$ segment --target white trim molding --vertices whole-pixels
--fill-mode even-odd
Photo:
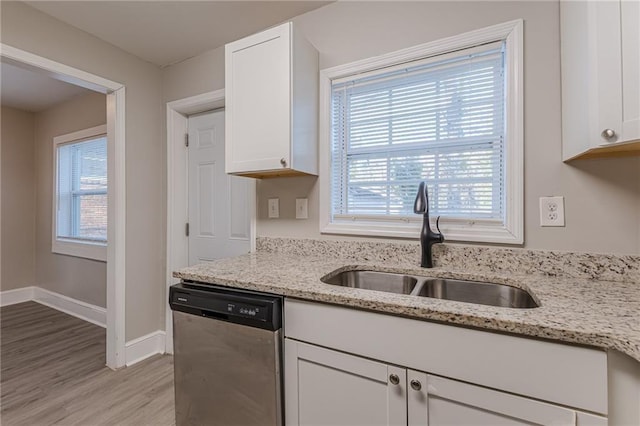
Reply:
[[[165,332],[160,330],[159,330],[129,341],[125,343],[126,356],[126,366],[128,367],[152,356],[158,354],[165,354]]]
[[[125,263],[126,233],[126,197],[125,162],[126,151],[125,116],[125,85],[14,47],[0,43],[0,55],[4,60],[49,76],[55,79],[103,93],[107,95],[108,176],[109,182],[108,192],[107,281],[107,323],[106,365],[114,370],[125,365],[125,297],[126,275]]]
[[[102,327],[106,329],[106,309],[102,307],[85,302],[54,292],[39,287],[35,287],[34,296],[34,301],[57,310]]]
[[[8,306],[12,305],[26,302],[34,300],[34,294],[36,287],[34,286],[25,287],[16,289],[8,290],[0,292],[0,307]]]
[[[123,86],[122,84],[118,83],[84,71],[17,48],[0,42],[0,56],[7,59],[11,62],[30,66],[45,71],[49,77],[91,90],[106,94]]]
[[[106,342],[107,366],[113,369],[125,366],[125,344],[126,318],[125,314],[126,300],[126,136],[125,87],[123,86],[107,95],[107,133],[109,142],[108,147],[108,222],[107,239],[109,243],[107,247],[107,337]]]
[[[524,240],[524,159],[523,88],[523,20],[519,19],[435,41],[422,44],[372,58],[321,70],[320,75],[320,96],[319,157],[320,227],[321,233],[418,239],[422,219],[416,215],[415,220],[362,218],[337,222],[332,219],[331,206],[331,81],[363,73],[493,42],[502,41],[506,43],[505,65],[507,72],[507,82],[505,89],[507,115],[506,120],[505,174],[505,221],[496,221],[442,218],[440,227],[447,240],[509,244],[523,244]]]
[[[66,239],[58,237],[54,235],[52,238],[52,253],[59,254],[104,262],[107,262],[107,243],[85,241],[73,239]]]
[[[106,309],[102,307],[78,300],[37,286],[31,286],[18,289],[0,292],[0,306],[8,306],[29,301],[33,301],[65,313],[88,322],[92,323],[101,327],[106,328]]]

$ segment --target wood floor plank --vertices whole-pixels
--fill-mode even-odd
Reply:
[[[32,426],[57,425],[80,425],[84,426],[103,425],[174,425],[174,405],[173,360],[171,356],[156,356],[130,367],[114,371],[105,367],[105,329],[34,302],[27,302],[0,308],[0,422],[3,426],[24,425]]]

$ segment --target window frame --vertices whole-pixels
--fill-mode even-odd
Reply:
[[[324,234],[337,234],[375,237],[418,238],[422,220],[419,215],[412,219],[383,217],[354,221],[332,221],[331,200],[331,106],[332,81],[345,78],[404,63],[445,54],[487,43],[504,41],[506,78],[505,93],[505,175],[505,218],[504,223],[493,220],[444,218],[440,222],[440,227],[447,240],[511,244],[522,244],[524,240],[524,197],[524,163],[523,159],[524,143],[523,110],[523,20],[519,19],[431,42],[375,57],[326,69],[320,71],[320,120],[319,125],[320,189],[320,232]]]
[[[105,124],[54,137],[53,140],[53,183],[52,216],[52,253],[60,254],[106,262],[107,258],[107,248],[108,242],[95,241],[58,237],[58,222],[57,217],[59,196],[58,191],[59,172],[58,167],[58,148],[63,145],[81,142],[100,137],[107,137],[107,126]],[[109,191],[107,188],[107,197]]]

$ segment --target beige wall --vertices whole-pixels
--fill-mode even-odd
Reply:
[[[130,340],[163,328],[165,268],[165,176],[166,162],[162,128],[163,115],[161,73],[159,68],[141,60],[89,34],[61,22],[32,8],[21,2],[3,1],[1,5],[1,38],[4,43],[124,84],[126,88],[126,257],[126,340]]]
[[[106,263],[77,257],[56,254],[51,252],[52,234],[52,213],[54,172],[53,163],[53,138],[55,137],[106,123],[106,96],[99,93],[89,93],[35,114],[35,148],[37,206],[36,223],[36,282],[38,286],[78,300],[106,308]]]
[[[35,247],[36,235],[35,218],[36,210],[34,144],[34,117],[32,113],[2,106],[0,118],[1,126],[0,148],[1,152],[1,187],[2,205],[1,222],[2,235],[1,242],[2,246],[0,262],[2,266],[0,281],[0,291],[35,285]]]
[[[295,18],[296,24],[320,52],[320,67],[325,68],[358,60],[514,19],[523,18],[525,22],[524,49],[525,83],[525,248],[613,253],[640,253],[640,159],[611,159],[586,161],[569,165],[561,162],[560,46],[559,39],[559,4],[555,2],[451,2],[337,2]],[[323,237],[319,232],[317,179],[305,177],[264,180],[258,184],[259,213],[257,231],[259,236]],[[163,91],[168,101],[224,87],[224,62],[223,49],[217,49],[163,70]],[[566,228],[539,228],[538,198],[546,195],[564,195],[566,202]],[[308,197],[310,219],[294,220],[295,197]],[[280,197],[280,219],[267,219],[266,204],[270,197]]]
[[[164,68],[162,76],[163,82],[163,99],[166,102],[200,94],[206,92],[224,88],[224,47],[209,51],[174,65]]]

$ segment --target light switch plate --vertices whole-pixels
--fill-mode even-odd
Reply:
[[[296,219],[308,219],[308,199],[306,198],[296,198]]]
[[[273,199],[268,199],[268,217],[271,218],[279,218],[279,199],[277,198],[271,198]]]
[[[565,227],[564,206],[564,197],[560,196],[553,196],[551,197],[540,197],[540,226],[545,227]]]

